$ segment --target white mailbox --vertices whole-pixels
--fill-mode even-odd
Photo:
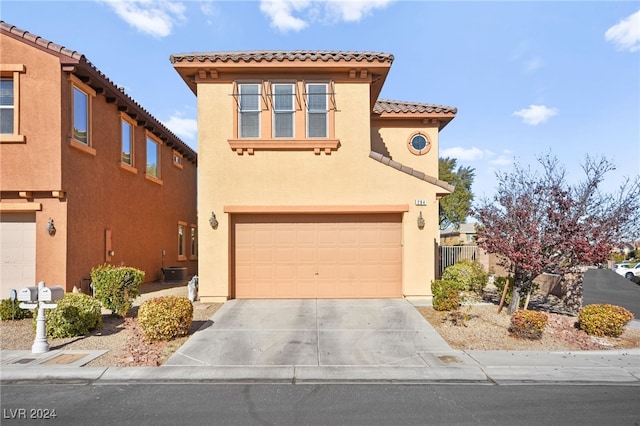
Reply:
[[[25,287],[20,289],[17,294],[17,300],[21,302],[32,302],[38,300],[38,287],[34,286]]]
[[[38,296],[38,300],[42,302],[48,302],[60,300],[64,297],[64,291],[63,287],[59,286],[54,286],[50,287],[44,287],[39,289]]]

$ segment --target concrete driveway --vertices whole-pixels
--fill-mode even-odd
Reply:
[[[438,353],[450,353],[452,349],[427,321],[421,316],[409,301],[402,299],[286,299],[282,300],[232,300],[225,303],[203,327],[191,336],[188,340],[164,365],[173,366],[268,366],[284,365],[315,366],[423,366],[431,364]]]

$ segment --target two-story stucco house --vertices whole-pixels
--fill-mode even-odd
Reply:
[[[112,82],[81,54],[1,21],[0,33],[0,299],[9,298],[10,291],[42,281],[50,285],[63,285],[68,292],[75,286],[86,292],[91,268],[105,263],[135,267],[145,271],[147,282],[162,278],[162,266],[182,266],[191,274],[197,273],[196,153]]]
[[[198,195],[200,296],[203,302],[218,302],[233,298],[371,298],[392,297],[425,298],[431,295],[430,282],[434,279],[438,241],[438,199],[454,189],[438,179],[438,134],[456,115],[455,107],[377,100],[394,57],[385,53],[324,51],[250,51],[182,54],[171,55],[174,68],[197,96],[199,140]]]

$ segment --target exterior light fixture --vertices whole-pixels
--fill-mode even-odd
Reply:
[[[210,225],[215,231],[218,227],[218,222],[215,214],[212,210],[209,220]]]
[[[51,236],[55,235],[56,231],[55,225],[54,224],[54,220],[51,218],[49,218],[48,222],[45,229],[46,229],[47,233]]]
[[[421,210],[417,219],[417,224],[418,228],[422,230],[423,229],[425,225],[425,221],[422,214],[422,212]]]

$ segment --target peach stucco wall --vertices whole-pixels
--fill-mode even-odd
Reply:
[[[438,213],[435,187],[426,182],[384,165],[370,158],[371,141],[369,85],[365,82],[352,83],[336,82],[335,87],[337,110],[335,114],[335,135],[340,141],[340,147],[329,155],[323,153],[318,155],[311,151],[279,150],[258,150],[252,155],[239,155],[230,149],[227,140],[233,138],[234,102],[231,83],[198,84],[199,159],[199,193],[198,202],[200,235],[199,294],[204,302],[225,301],[230,296],[230,214],[224,212],[227,206],[292,206],[305,207],[312,211],[319,206],[349,206],[408,205],[409,210],[403,216],[403,294],[407,297],[427,297],[431,294],[430,283],[434,278],[434,262]],[[437,133],[433,138],[431,152],[421,158],[411,158],[414,168],[437,176]],[[396,131],[384,132],[385,143],[397,150],[406,149],[406,140],[396,141],[400,137]],[[212,210],[219,220],[219,227],[214,231],[207,222]],[[421,210],[427,224],[422,231],[417,228],[417,217]],[[427,206],[415,207],[415,199],[427,199]]]
[[[146,271],[146,282],[160,279],[163,262],[162,250],[166,251],[164,266],[186,266],[189,274],[197,274],[197,259],[178,260],[177,221],[186,222],[188,235],[190,224],[197,224],[196,201],[196,165],[184,158],[181,169],[172,164],[172,148],[163,144],[161,150],[161,184],[145,178],[146,156],[146,131],[143,125],[134,126],[134,168],[120,167],[121,127],[121,113],[115,103],[107,103],[105,96],[99,94],[91,100],[91,147],[95,152],[79,149],[70,144],[72,115],[71,106],[72,93],[70,75],[63,72],[59,58],[51,52],[33,47],[3,34],[0,47],[1,64],[23,64],[26,71],[20,76],[20,133],[25,136],[25,143],[1,143],[0,150],[2,209],[20,208],[21,203],[38,203],[42,206],[36,213],[36,281],[44,281],[49,285],[63,285],[69,291],[89,275],[92,268],[103,263],[132,266]],[[107,228],[111,234],[113,257],[107,258],[105,235]],[[46,234],[45,227],[49,217],[54,220],[57,231],[53,236]],[[28,198],[19,196],[20,192],[29,193]]]

